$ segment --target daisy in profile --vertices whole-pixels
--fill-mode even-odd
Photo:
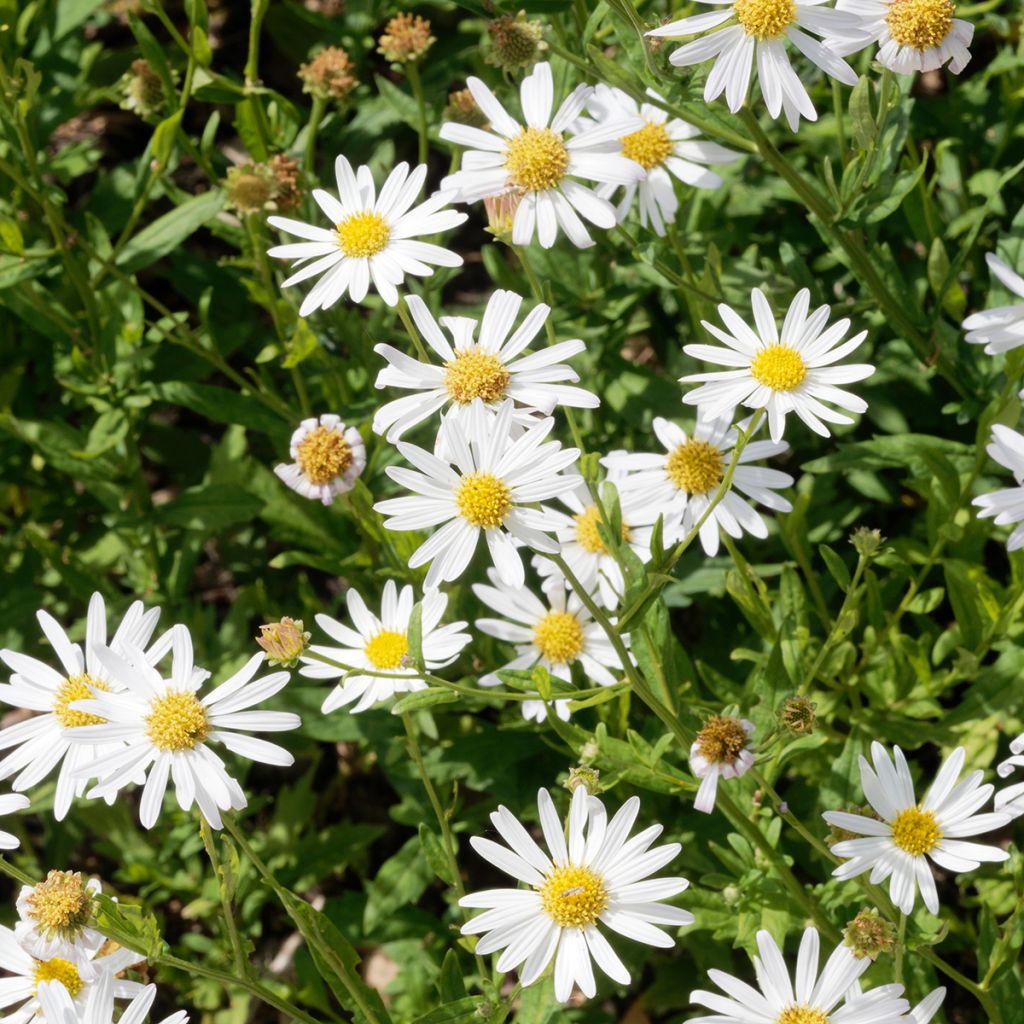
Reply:
[[[511,433],[514,402],[507,398],[493,416],[477,398],[466,417],[445,418],[432,454],[416,446],[400,441],[396,447],[416,470],[388,466],[387,474],[414,494],[378,502],[374,509],[388,517],[383,525],[391,530],[418,530],[441,526],[414,553],[408,562],[412,569],[431,562],[424,586],[429,589],[458,578],[467,567],[483,534],[493,563],[502,581],[512,587],[522,587],[526,576],[516,540],[537,551],[557,552],[557,543],[547,534],[555,528],[546,509],[532,507],[537,503],[574,489],[579,478],[562,472],[579,459],[579,449],[563,449],[558,441],[545,441],[555,422],[548,416],[513,439]]]
[[[20,794],[5,794],[0,797],[0,818],[27,809],[30,803],[28,798]],[[20,844],[18,837],[8,832],[0,830],[0,850],[12,850],[18,848]]]
[[[362,303],[372,284],[386,304],[395,307],[399,298],[398,287],[407,275],[423,277],[432,275],[434,266],[459,267],[463,258],[447,248],[418,239],[446,231],[466,221],[466,214],[445,208],[453,196],[441,191],[414,207],[422,191],[428,167],[422,164],[411,171],[404,161],[392,170],[378,196],[370,168],[362,165],[355,172],[345,156],[338,156],[335,165],[338,198],[323,189],[313,189],[312,196],[333,227],[325,228],[278,216],[267,218],[272,225],[305,241],[275,246],[268,251],[271,257],[296,260],[300,268],[282,284],[283,288],[320,276],[300,305],[300,317],[333,306],[347,291],[352,302]]]
[[[590,86],[578,86],[552,115],[554,90],[550,64],[543,62],[524,78],[519,89],[524,125],[514,120],[481,80],[471,76],[466,84],[480,110],[490,123],[490,130],[452,122],[441,125],[440,138],[467,147],[459,171],[443,180],[441,188],[457,190],[458,201],[469,203],[512,194],[519,197],[512,224],[512,243],[527,246],[536,236],[542,248],[552,247],[560,229],[580,249],[594,244],[583,220],[608,230],[616,225],[615,207],[578,179],[603,185],[630,185],[646,175],[640,164],[608,150],[609,143],[643,127],[644,121],[637,116],[605,120],[571,136],[568,127],[579,117],[591,92]]]
[[[698,734],[690,749],[689,755],[691,771],[701,781],[694,802],[695,810],[710,814],[714,808],[719,779],[729,779],[742,776],[753,766],[755,758],[752,740],[755,726],[749,720],[723,715],[709,718]]]
[[[242,809],[248,800],[212,747],[216,743],[243,757],[266,764],[287,766],[293,763],[293,756],[280,746],[235,730],[274,732],[296,729],[302,721],[293,713],[250,709],[279,692],[290,680],[287,672],[273,673],[259,680],[254,678],[264,659],[263,651],[253,656],[242,669],[201,698],[198,693],[209,673],[194,670],[192,639],[184,625],[172,627],[172,661],[169,679],[147,662],[140,649],[128,647],[120,653],[102,646],[96,654],[111,677],[121,685],[121,692],[110,694],[96,690],[91,700],[76,701],[73,708],[100,718],[104,724],[84,725],[72,732],[72,740],[87,743],[116,740],[124,745],[123,749],[91,761],[80,770],[82,777],[99,777],[99,782],[88,795],[106,797],[116,794],[142,774],[146,775],[140,803],[140,822],[150,829],[159,817],[168,783],[172,782],[180,808],[187,811],[194,803],[212,828],[222,828],[221,811]]]
[[[722,184],[722,178],[706,166],[710,164],[725,164],[739,160],[742,154],[710,141],[699,138],[699,130],[680,118],[671,118],[663,108],[648,103],[640,104],[621,89],[599,84],[586,105],[598,124],[611,120],[638,117],[643,118],[644,126],[618,140],[618,151],[644,168],[647,177],[625,186],[617,208],[619,221],[624,221],[637,199],[641,226],[649,226],[659,235],[665,235],[667,223],[674,222],[679,204],[673,179],[695,188],[714,189]],[[611,198],[619,186],[603,185],[596,191],[604,198]],[[648,89],[648,94],[658,100],[664,99],[657,93]]]
[[[882,744],[874,741],[871,748],[873,767],[863,756],[859,758],[862,789],[877,818],[835,811],[824,812],[825,822],[859,837],[834,844],[832,853],[847,860],[833,871],[833,876],[847,880],[869,871],[873,885],[890,878],[889,892],[893,903],[906,915],[912,912],[918,888],[928,911],[937,915],[940,905],[928,859],[953,874],[977,869],[982,862],[1002,862],[1010,856],[1004,849],[963,839],[999,828],[1011,819],[1008,813],[976,813],[993,794],[993,785],[981,785],[983,773],[979,770],[958,782],[965,758],[965,748],[957,748],[945,761],[920,805],[916,800],[913,781],[901,748],[894,747],[895,764]]]
[[[776,119],[784,112],[791,131],[797,131],[801,116],[813,122],[818,117],[805,86],[790,64],[786,40],[826,74],[847,85],[857,85],[858,75],[841,57],[865,47],[871,41],[857,16],[822,5],[819,0],[700,0],[715,7],[710,11],[674,21],[648,32],[647,36],[675,38],[697,35],[701,37],[676,49],[668,58],[675,67],[687,67],[716,58],[705,85],[704,98],[709,103],[724,92],[729,109],[735,114],[746,103],[753,66],[756,62],[761,92],[771,118]]]
[[[642,521],[650,523],[663,516],[665,538],[669,543],[682,539],[698,523],[710,505],[729,465],[739,432],[732,425],[732,409],[716,417],[707,416],[701,408],[693,431],[689,435],[680,427],[658,416],[653,422],[654,434],[664,447],[665,453],[612,452],[601,461],[606,466],[624,474],[617,487],[631,507],[644,509]],[[776,511],[789,512],[793,505],[775,492],[793,485],[794,479],[789,474],[752,463],[784,453],[789,447],[786,442],[750,441],[742,451],[729,489],[701,526],[699,537],[705,553],[711,558],[718,553],[721,530],[737,540],[745,532],[762,539],[768,536],[767,524],[746,498]],[[738,430],[745,430],[749,421],[740,422]]]
[[[795,977],[791,976],[780,948],[767,930],[757,931],[758,956],[753,957],[757,988],[723,971],[711,968],[707,975],[726,995],[697,989],[691,995],[691,1001],[712,1010],[714,1015],[691,1018],[686,1024],[901,1024],[910,1008],[902,984],[881,985],[861,995],[853,995],[849,990],[873,963],[869,957],[858,958],[842,943],[833,950],[820,973],[820,942],[818,932],[809,926],[803,933],[798,952]]]
[[[589,391],[571,385],[580,379],[565,361],[586,349],[581,339],[567,340],[531,353],[526,351],[548,318],[551,308],[542,303],[534,307],[513,332],[524,299],[512,291],[496,290],[489,298],[481,320],[460,316],[442,317],[439,326],[420,297],[408,296],[407,303],[420,333],[444,365],[420,362],[384,343],[374,347],[390,364],[377,376],[376,388],[395,387],[414,393],[381,406],[374,416],[373,429],[394,443],[410,428],[447,406],[455,417],[466,414],[477,398],[493,411],[508,397],[528,415],[518,418],[520,423],[532,424],[531,411],[549,415],[557,405],[585,408],[597,408],[600,400]]]
[[[994,802],[995,810],[1010,815],[1014,818],[1024,815],[1024,782],[1020,782],[996,791]],[[1011,756],[1000,763],[997,768],[997,772],[1000,778],[1008,778],[1013,774],[1016,768],[1024,767],[1024,732],[1013,740],[1010,745]]]
[[[94,956],[107,940],[95,927],[95,897],[102,889],[98,879],[85,879],[80,872],[50,870],[43,881],[33,886],[22,885],[16,904],[19,919],[15,927],[15,935],[19,944],[38,960],[49,960],[56,957],[78,961],[83,955]]]
[[[307,655],[302,658],[301,676],[319,679],[342,679],[324,701],[321,711],[328,713],[340,707],[351,706],[352,713],[358,713],[397,694],[418,691],[427,687],[410,658],[408,636],[415,600],[413,586],[404,586],[400,592],[391,579],[383,587],[380,617],[370,612],[359,592],[350,588],[345,598],[354,629],[323,613],[316,616],[317,625],[340,647],[313,645],[310,651],[348,666],[340,668]],[[452,663],[472,637],[461,631],[468,623],[461,621],[440,626],[449,598],[435,589],[424,592],[421,611],[421,643],[425,668],[431,673]],[[389,673],[391,677],[359,674],[360,669]]]
[[[1000,490],[973,498],[972,504],[980,508],[979,518],[994,518],[996,525],[1015,525],[1007,541],[1008,551],[1014,551],[1024,547],[1024,472],[1024,436],[1001,423],[992,426],[992,441],[985,449],[991,458],[1012,473],[1017,486]]]
[[[697,344],[684,345],[684,351],[695,358],[731,369],[686,376],[680,382],[701,382],[701,386],[685,394],[684,403],[705,407],[706,415],[718,416],[740,404],[767,411],[771,441],[778,442],[782,438],[786,414],[793,412],[815,432],[826,437],[831,433],[823,421],[839,424],[851,423],[853,419],[829,407],[825,402],[856,413],[863,413],[868,405],[860,398],[837,386],[863,380],[875,371],[870,364],[833,365],[860,347],[867,334],[866,330],[839,344],[850,328],[850,320],[842,319],[826,329],[830,310],[824,305],[809,314],[809,289],[800,290],[789,307],[780,333],[764,293],[754,288],[751,296],[755,328],[750,327],[729,305],[721,304],[717,307],[727,331],[702,320],[703,327],[726,347]]]
[[[90,985],[85,999],[77,1002],[70,991],[60,978],[41,982],[36,991],[37,1000],[42,1011],[40,1015],[48,1024],[113,1024],[115,1017],[115,999],[118,995],[117,984],[108,973],[103,973],[94,985]],[[137,986],[139,990],[117,1016],[118,1024],[144,1024],[157,994],[156,985]],[[189,1019],[187,1012],[179,1010],[163,1019],[159,1024],[186,1024]]]
[[[964,320],[963,328],[968,332],[965,337],[969,343],[984,345],[985,354],[994,355],[1008,351],[1024,344],[1024,279],[992,252],[985,256],[991,273],[1011,292],[1021,300],[1010,305],[997,307],[971,315]]]
[[[501,667],[508,670],[527,669],[539,664],[556,678],[571,684],[573,666],[578,664],[588,683],[605,686],[614,684],[623,669],[621,661],[603,629],[592,617],[576,594],[560,578],[544,588],[545,600],[541,600],[527,587],[507,587],[493,569],[488,572],[491,585],[473,584],[473,592],[482,603],[503,618],[478,618],[474,625],[483,633],[514,645],[517,656]],[[522,709],[525,718],[540,721],[547,717],[544,701],[524,702]],[[495,671],[478,679],[481,686],[497,686],[501,682]],[[569,718],[568,700],[555,701],[556,710],[563,721]],[[628,635],[622,639],[628,645]]]
[[[332,505],[335,497],[350,491],[366,466],[366,450],[358,430],[354,427],[346,427],[337,414],[323,414],[318,418],[309,418],[302,421],[291,437],[289,450],[293,463],[276,465],[274,473],[289,487],[305,497],[319,500],[326,506]]]
[[[935,70],[947,64],[953,73],[959,74],[970,60],[969,48],[975,31],[969,22],[955,18],[955,0],[837,0],[836,10],[858,17],[863,30],[880,46],[875,58],[885,67],[904,75]]]
[[[511,812],[502,805],[489,817],[506,846],[486,838],[472,837],[470,842],[477,854],[527,888],[492,889],[470,894],[460,900],[460,906],[487,910],[462,927],[463,934],[482,934],[475,949],[480,956],[502,950],[496,966],[499,973],[518,969],[524,988],[536,982],[554,957],[554,990],[557,1001],[568,1001],[575,983],[588,998],[597,993],[592,961],[612,980],[627,985],[631,976],[597,924],[634,940],[665,949],[674,946],[674,939],[657,925],[684,926],[695,920],[690,912],[659,902],[683,892],[689,883],[682,877],[649,878],[679,854],[678,842],[650,849],[663,827],[655,824],[627,840],[641,806],[637,797],[631,797],[609,821],[603,803],[580,786],[573,794],[566,831],[546,789],[537,795],[540,822],[548,853],[541,848]]]
[[[102,594],[94,593],[87,609],[85,648],[70,641],[66,632],[49,613],[39,610],[36,617],[60,665],[57,670],[41,660],[10,650],[0,650],[0,660],[13,672],[8,685],[0,685],[0,701],[37,714],[0,731],[0,749],[12,750],[0,762],[0,780],[15,776],[12,785],[16,791],[30,789],[45,778],[60,763],[54,799],[54,818],[59,821],[65,817],[73,799],[83,794],[87,781],[76,774],[81,765],[99,754],[116,750],[120,745],[117,740],[100,742],[95,750],[70,743],[70,729],[87,724],[98,724],[101,720],[73,708],[75,701],[90,697],[94,689],[115,691],[118,687],[94,652],[95,645],[107,643],[107,613]],[[130,647],[147,650],[161,610],[145,610],[141,602],[132,603],[110,641],[111,650],[120,651]],[[167,651],[166,634],[145,657],[154,663]]]

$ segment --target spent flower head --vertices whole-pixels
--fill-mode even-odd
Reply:
[[[122,95],[121,108],[132,111],[144,120],[151,121],[159,119],[166,112],[167,98],[164,81],[147,60],[140,58],[132,62],[129,70],[120,78],[119,89]],[[172,70],[172,82],[176,76]]]
[[[487,31],[491,41],[491,48],[486,58],[487,62],[503,70],[513,72],[531,69],[547,48],[547,44],[543,39],[543,26],[541,22],[528,20],[524,11],[519,11],[515,16],[508,14],[492,20],[487,24]]]
[[[781,726],[789,732],[797,736],[809,734],[813,731],[816,725],[816,703],[805,697],[798,695],[794,695],[787,698],[780,707],[778,713],[778,719]]]
[[[448,100],[444,112],[445,120],[484,129],[489,123],[486,116],[477,104],[471,92],[467,87],[449,93]]]
[[[849,922],[843,932],[845,946],[850,948],[857,959],[867,958],[873,961],[881,954],[889,952],[894,946],[896,935],[895,927],[887,921],[874,909],[863,909]]]
[[[45,880],[34,886],[24,900],[24,915],[43,936],[75,940],[93,919],[95,891],[79,872],[55,870],[48,871]]]
[[[359,84],[347,51],[341,47],[331,46],[320,51],[308,62],[301,65],[297,74],[303,83],[303,91],[317,98],[325,100],[333,99],[340,100],[348,96]]]
[[[865,527],[857,527],[850,536],[850,543],[855,549],[858,555],[866,559],[870,559],[874,557],[881,551],[886,539],[879,530]]]
[[[427,52],[437,39],[431,35],[431,22],[419,15],[415,15],[410,12],[401,12],[390,19],[378,41],[378,52],[390,61],[398,63],[410,63],[420,60]]]

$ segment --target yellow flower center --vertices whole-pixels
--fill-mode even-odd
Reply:
[[[205,710],[195,694],[186,690],[173,690],[160,697],[154,698],[150,704],[150,712],[146,719],[147,736],[158,749],[171,752],[180,752],[192,749],[206,738],[209,728]]]
[[[673,144],[663,124],[648,122],[644,127],[626,136],[621,139],[623,155],[641,165],[645,170],[649,170],[663,162],[672,152]]]
[[[405,634],[388,630],[382,630],[373,637],[365,646],[364,653],[374,668],[381,670],[392,670],[400,667],[403,659],[408,651],[408,640]]]
[[[109,693],[109,687],[86,673],[69,677],[58,687],[54,700],[52,710],[61,725],[66,728],[72,728],[89,725],[103,724],[106,720],[101,717],[90,713],[71,709],[69,705],[77,701],[93,699],[94,695],[89,687]]]
[[[528,127],[521,130],[517,136],[508,143],[505,165],[512,184],[526,191],[543,191],[555,187],[565,175],[569,162],[569,155],[560,135],[547,128],[541,129]]]
[[[602,520],[600,509],[595,505],[590,505],[582,512],[574,516],[576,527],[576,540],[584,550],[592,554],[607,554],[608,550],[597,526]],[[621,534],[623,542],[628,542],[630,537],[630,530],[624,521],[621,525]]]
[[[297,447],[296,459],[301,472],[312,484],[325,485],[340,476],[353,462],[352,449],[340,431],[319,425],[306,435]]]
[[[590,869],[583,867],[555,867],[540,889],[542,908],[557,925],[563,928],[582,928],[593,924],[608,904],[608,895],[602,878]]]
[[[42,934],[49,937],[57,935],[67,938],[74,938],[92,919],[92,896],[80,872],[50,870],[45,880],[34,887],[27,899],[28,915]]]
[[[758,382],[776,391],[791,391],[800,385],[807,375],[807,367],[799,353],[787,344],[776,343],[758,351],[751,363],[751,373]]]
[[[41,982],[49,982],[56,981],[61,983],[72,998],[78,995],[85,984],[74,964],[66,960],[58,958],[54,958],[48,961],[36,961],[36,966],[34,978],[37,987]]]
[[[699,753],[711,764],[732,764],[747,745],[748,739],[747,733],[739,719],[729,716],[715,716],[710,718],[699,732],[696,739]]]
[[[576,616],[569,612],[556,610],[547,612],[534,628],[534,643],[542,655],[553,664],[567,664],[576,659],[583,650],[584,642],[583,630]]]
[[[691,495],[704,495],[716,487],[722,479],[723,471],[723,461],[720,449],[708,442],[690,438],[670,453],[666,465],[666,472],[671,482],[680,490]]]
[[[829,1024],[829,1018],[821,1009],[805,1006],[792,1006],[783,1010],[777,1018],[777,1024]]]
[[[953,0],[892,0],[886,15],[886,20],[891,36],[898,44],[909,46],[918,51],[922,51],[941,45],[952,30],[955,7]]]
[[[796,20],[797,10],[794,0],[736,0],[733,9],[736,19],[747,35],[762,40],[777,39],[783,35],[786,28]]]
[[[926,854],[934,848],[942,838],[942,833],[931,811],[921,811],[915,807],[906,809],[900,812],[892,823],[892,839],[898,847],[914,856]]]
[[[470,404],[476,397],[487,403],[501,399],[510,380],[510,373],[496,355],[472,349],[458,353],[455,359],[446,363],[445,387],[454,402],[463,405]]]
[[[340,247],[346,256],[352,258],[368,258],[382,251],[388,244],[390,237],[390,229],[383,217],[371,211],[364,211],[350,216],[335,225]]]
[[[456,492],[455,499],[459,512],[470,524],[479,528],[489,529],[501,526],[512,504],[511,492],[505,483],[490,473],[476,472],[463,477]]]

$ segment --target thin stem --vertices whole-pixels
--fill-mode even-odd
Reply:
[[[907,915],[901,910],[899,917],[897,936],[894,953],[894,980],[896,983],[903,984],[903,962],[906,943]]]
[[[405,65],[405,71],[417,106],[418,144],[418,162],[422,164],[427,163],[429,139],[428,133],[427,110],[419,68],[415,62],[411,62]]]
[[[400,319],[408,335],[419,358],[424,362],[430,362],[429,356],[413,324],[409,313],[406,299],[402,296],[395,308]]]
[[[317,136],[327,105],[327,101],[325,97],[317,95],[314,98],[306,135],[303,168],[307,176],[313,176],[314,170]]]
[[[217,881],[225,931],[227,932],[236,974],[241,977],[249,977],[251,967],[237,925],[233,907],[227,891],[227,881],[219,853],[216,848],[216,836],[205,818],[200,816],[201,837]]]
[[[7,860],[6,858],[0,856],[0,871],[8,876],[24,885],[32,887],[39,883],[33,879]]]

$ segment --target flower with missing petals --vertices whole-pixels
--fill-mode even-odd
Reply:
[[[306,497],[319,500],[328,507],[337,495],[346,493],[354,487],[366,464],[366,453],[364,444],[357,428],[347,427],[337,414],[323,414],[318,418],[304,419],[292,434],[289,449],[293,462],[278,464],[273,471],[287,486]]]
[[[754,749],[751,741],[755,727],[749,720],[722,715],[709,718],[698,733],[689,753],[691,772],[701,780],[694,802],[695,810],[709,814],[714,808],[719,778],[730,779],[744,775],[754,765]]]
[[[37,959],[44,960],[60,957],[77,961],[86,953],[93,956],[107,940],[96,928],[94,919],[95,895],[102,890],[98,879],[85,880],[81,872],[49,870],[45,879],[34,886],[22,885],[16,904],[19,920],[14,929],[19,943]]]

